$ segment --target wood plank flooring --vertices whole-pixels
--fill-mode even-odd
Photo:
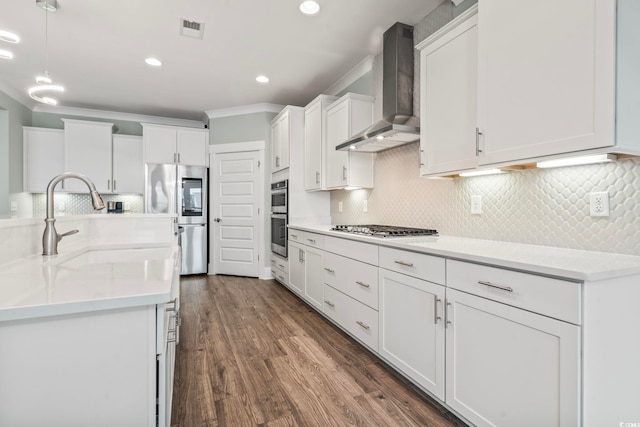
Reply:
[[[181,315],[183,320],[177,353],[171,426],[189,427],[222,426],[262,426],[275,427],[308,426],[424,426],[443,427],[465,425],[385,365],[360,345],[329,322],[277,282],[230,276],[191,276],[181,280]]]

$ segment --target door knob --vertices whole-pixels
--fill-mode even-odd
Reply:
[[[221,223],[221,218],[215,218],[214,221],[219,223],[220,221]]]

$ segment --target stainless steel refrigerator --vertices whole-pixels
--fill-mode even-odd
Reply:
[[[208,184],[206,167],[165,164],[146,164],[145,191],[145,213],[158,213],[177,214],[177,226],[181,233],[182,262],[181,275],[207,273],[208,259],[207,251],[208,241],[207,227],[208,205],[207,190]]]

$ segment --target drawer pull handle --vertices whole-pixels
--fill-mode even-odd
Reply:
[[[333,269],[327,268],[325,266],[324,270],[330,273],[335,273],[335,271]]]
[[[434,324],[437,324],[439,319],[440,320],[443,318],[440,316],[438,316],[438,302],[440,302],[442,300],[438,298],[437,295],[434,295]]]
[[[316,240],[314,239],[307,239],[310,243],[315,244],[316,242]]]
[[[494,288],[509,292],[513,292],[513,288],[506,286],[499,285],[486,281],[477,281],[478,284]]]
[[[279,275],[277,277],[283,282],[285,282],[285,280],[283,276]]]
[[[279,267],[283,269],[284,269],[284,265],[282,264],[278,264]]]
[[[409,267],[413,267],[415,265],[412,263],[410,263],[398,260],[393,261],[397,264]]]
[[[356,281],[355,283],[363,287],[368,288],[370,287],[370,285],[361,281]]]
[[[298,238],[297,234],[289,234],[290,237],[296,239]]]
[[[449,308],[452,304],[451,302],[447,301],[446,300],[445,307],[445,328],[453,322],[450,319]]]
[[[330,307],[334,307],[335,305],[331,302],[327,300],[323,301]]]
[[[165,311],[169,312],[174,311],[174,312],[177,311],[177,298],[174,298],[174,299],[166,303],[166,306]],[[168,306],[172,305],[171,306],[171,307]]]
[[[368,325],[361,321],[356,321],[357,324],[363,328],[367,330],[371,329],[370,328]]]

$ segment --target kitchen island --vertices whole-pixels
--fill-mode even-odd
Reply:
[[[59,218],[59,229],[77,228],[81,233],[62,239],[58,256],[44,257],[35,252],[40,248],[29,240],[44,228],[41,219],[0,220],[0,233],[19,253],[0,265],[0,393],[0,425],[90,425],[101,426],[124,425],[169,425],[174,360],[178,329],[180,253],[171,215],[88,215]]]
[[[289,279],[284,284],[306,302],[423,390],[469,423],[480,426],[506,425],[587,426],[616,425],[640,419],[640,367],[637,363],[640,341],[637,337],[640,320],[637,303],[640,299],[640,257],[625,255],[447,236],[399,238],[381,238],[329,230],[328,226],[289,225]]]

